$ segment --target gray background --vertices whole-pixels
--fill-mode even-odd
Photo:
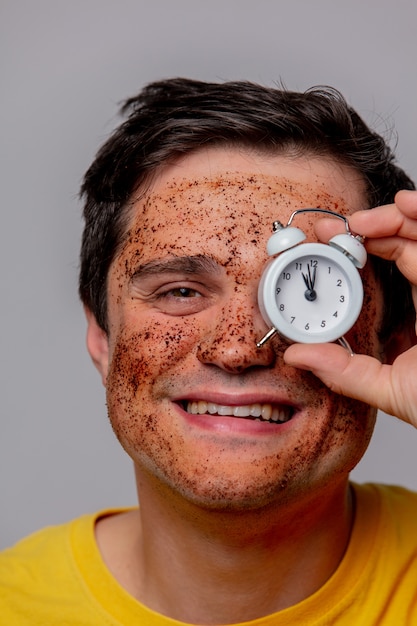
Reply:
[[[85,323],[76,293],[77,258],[81,225],[77,196],[80,179],[98,147],[116,123],[117,103],[151,80],[177,75],[213,80],[246,78],[267,84],[282,79],[288,88],[301,90],[316,84],[330,84],[340,89],[368,122],[395,142],[394,126],[399,136],[398,153],[401,164],[417,179],[417,73],[416,0],[288,0],[211,0],[207,2],[176,0],[0,0],[1,178],[1,314],[0,548],[42,526],[104,507],[135,504],[135,491],[130,461],[119,448],[107,423],[103,390],[84,348]],[[382,414],[370,450],[354,474],[355,479],[394,482],[417,488],[417,431]]]

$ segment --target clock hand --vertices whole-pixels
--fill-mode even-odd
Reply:
[[[314,291],[315,282],[316,278],[316,269],[317,271],[316,265],[313,270],[313,275],[311,278],[310,270],[310,266],[308,266],[308,271],[310,279],[310,286],[312,291]]]
[[[302,274],[305,284],[307,288],[304,294],[305,298],[309,301],[314,301],[317,297],[316,290],[315,292],[314,288],[316,277],[316,268],[314,266],[313,275],[311,275],[311,269],[309,264],[308,269],[308,273],[307,275],[303,273]]]
[[[311,278],[307,275],[303,273],[302,274],[307,290],[311,290],[310,279]]]

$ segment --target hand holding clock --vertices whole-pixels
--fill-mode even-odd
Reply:
[[[381,364],[377,359],[363,355],[351,355],[342,347],[335,344],[293,344],[287,350],[284,356],[286,363],[302,369],[310,370],[324,382],[333,391],[364,401],[417,427],[417,337],[405,338],[406,348],[394,361],[391,365]],[[378,207],[371,210],[360,211],[348,218],[352,231],[359,232],[366,237],[366,246],[369,253],[395,261],[399,269],[411,283],[414,304],[417,309],[417,191],[401,191],[396,196],[394,204]],[[336,220],[322,219],[317,222],[317,235],[326,242],[337,230]]]

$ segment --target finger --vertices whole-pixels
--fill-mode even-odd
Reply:
[[[410,239],[417,240],[417,191],[403,190],[396,194],[394,203],[356,212],[349,217],[349,223],[352,230],[367,237],[382,237],[396,235]]]
[[[381,364],[377,359],[362,355],[352,355],[344,348],[336,344],[293,344],[285,352],[284,359],[287,364],[302,369],[311,371],[328,387],[334,392],[360,400],[389,413],[392,405],[389,395],[390,383],[389,385],[390,371],[389,366]]]
[[[349,225],[352,232],[356,234],[360,234],[368,238],[375,238],[392,236],[396,235],[406,239],[417,240],[417,191],[402,190],[395,195],[395,203],[355,212],[349,218]],[[327,242],[329,238],[338,233],[344,232],[345,227],[339,219],[331,218],[322,218],[316,222],[316,231],[321,240]]]
[[[368,238],[381,238],[389,236],[397,236],[413,241],[417,240],[417,216],[406,214],[398,205],[392,204],[363,211],[359,211],[353,214],[349,219],[349,225],[352,232],[360,234]]]
[[[349,228],[353,234],[359,234],[369,239],[378,238],[383,238],[391,236],[397,236],[406,231],[407,239],[417,239],[417,222],[407,218],[399,211],[395,205],[387,205],[371,209],[358,211],[349,217]],[[346,228],[341,220],[333,218],[320,218],[315,225],[315,231],[320,240],[326,242],[336,234],[346,232]]]
[[[401,190],[396,194],[395,199],[395,203],[399,208],[404,215],[412,219],[417,219],[417,191],[413,190]]]

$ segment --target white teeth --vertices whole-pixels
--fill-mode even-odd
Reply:
[[[278,422],[287,421],[286,411],[281,410],[276,407],[274,407],[272,412],[271,419],[273,421]]]
[[[283,407],[279,408],[268,403],[263,404],[257,403],[249,405],[232,406],[220,405],[210,402],[200,400],[187,403],[186,408],[187,412],[193,414],[209,414],[213,415],[241,417],[245,418],[249,417],[259,421],[271,421],[277,423],[282,423],[290,420],[293,412],[290,407]]]
[[[231,407],[220,405],[218,405],[217,408],[217,414],[223,416],[233,415],[233,409],[231,409]]]
[[[261,415],[263,420],[270,420],[272,413],[272,406],[269,404],[265,404],[263,405],[262,406],[262,410]]]
[[[251,407],[249,406],[237,406],[233,408],[233,415],[237,417],[249,417],[251,414]]]
[[[251,405],[251,413],[250,411],[251,416],[256,417],[260,417],[262,413],[262,405],[260,404],[255,404]]]
[[[279,421],[280,421],[280,411],[276,408],[274,406],[273,412],[272,410],[271,420],[276,422]]]

